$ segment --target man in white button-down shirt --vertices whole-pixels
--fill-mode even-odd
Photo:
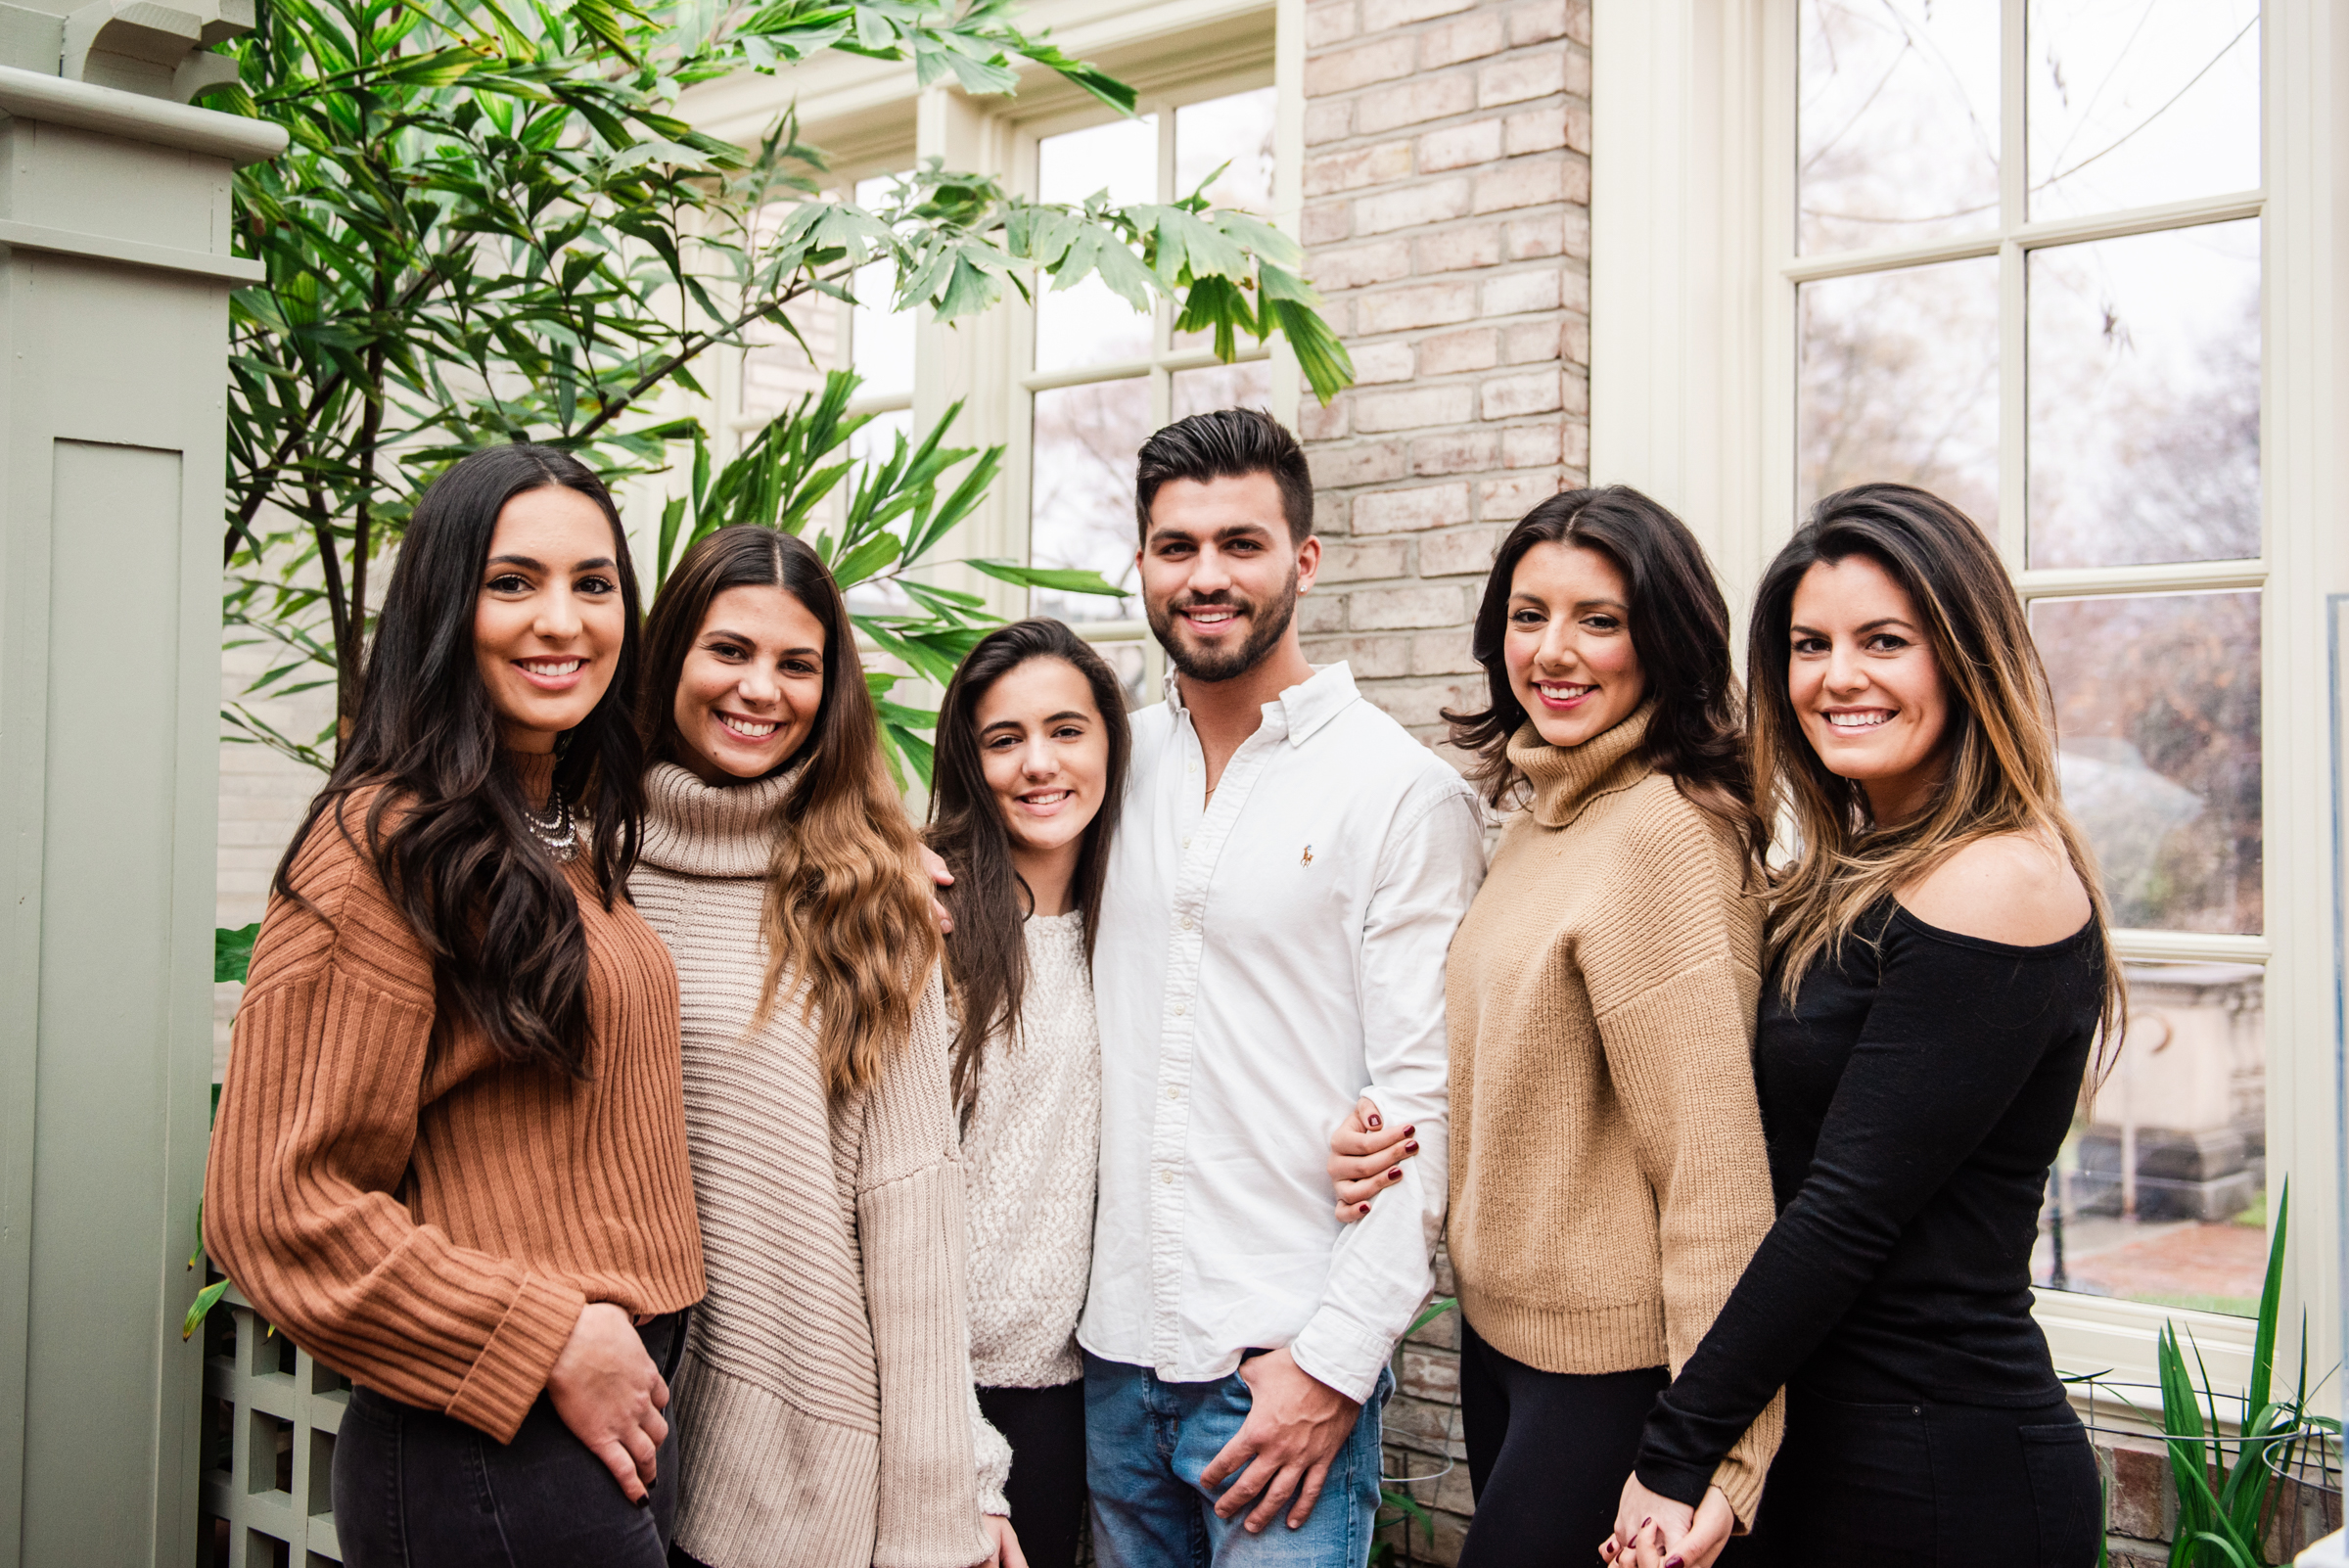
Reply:
[[[1130,779],[1112,852],[1093,967],[1104,1063],[1100,1184],[1089,1297],[1081,1325],[1096,1551],[1106,1568],[1188,1568],[1204,1546],[1218,1565],[1264,1561],[1358,1568],[1366,1558],[1378,1489],[1380,1415],[1393,1347],[1427,1295],[1446,1202],[1445,949],[1483,874],[1481,823],[1460,776],[1358,693],[1346,665],[1315,669],[1303,658],[1293,612],[1319,565],[1306,460],[1291,435],[1266,414],[1232,409],[1178,421],[1143,446],[1137,479],[1142,591],[1151,624],[1179,678],[1166,703],[1134,715]],[[1422,1155],[1404,1166],[1396,1196],[1350,1228],[1334,1222],[1327,1141],[1360,1093],[1376,1102],[1388,1127],[1413,1127]]]

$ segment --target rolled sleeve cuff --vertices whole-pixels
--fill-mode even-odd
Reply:
[[[527,1274],[515,1298],[446,1407],[447,1414],[481,1430],[502,1444],[510,1442],[545,1384],[586,1304],[585,1296],[574,1286],[534,1273]]]
[[[1288,1347],[1300,1369],[1359,1404],[1366,1402],[1393,1353],[1393,1340],[1346,1322],[1324,1310],[1315,1314]]]

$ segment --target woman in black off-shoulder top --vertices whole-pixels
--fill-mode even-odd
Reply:
[[[2030,1259],[2044,1186],[2120,997],[2091,863],[2057,797],[2048,688],[2020,605],[1988,539],[1954,507],[1911,486],[1877,484],[1827,496],[1773,563],[1759,593],[1750,641],[1749,722],[1760,809],[1790,811],[1801,848],[1770,881],[1769,966],[1754,1054],[1778,1217],[1726,1306],[1653,1409],[1605,1558],[1620,1568],[1701,1568],[1722,1552],[1730,1524],[1708,1481],[1727,1447],[1783,1385],[1788,1426],[1751,1535],[1729,1546],[1733,1564],[2088,1566],[2102,1529],[2094,1456],[2031,1314]]]

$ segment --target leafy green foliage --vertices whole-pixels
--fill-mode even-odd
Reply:
[[[849,598],[852,621],[863,637],[922,677],[943,685],[988,628],[999,623],[978,595],[923,581],[907,575],[916,566],[962,564],[1011,583],[1116,596],[1120,591],[1094,572],[1028,568],[994,560],[934,561],[930,553],[978,507],[1000,467],[1002,448],[947,448],[940,442],[960,412],[959,402],[918,442],[897,433],[890,452],[858,465],[848,457],[849,441],[872,417],[847,414],[858,377],[833,371],[822,388],[762,429],[740,455],[714,474],[706,440],[695,436],[689,490],[669,501],[662,519],[655,565],[659,582],[696,541],[723,527],[750,523],[801,535],[837,496],[839,528],[822,527],[809,542]],[[891,699],[901,675],[868,669],[890,761],[901,789],[909,773],[929,784],[933,746],[918,732],[934,728],[937,715]]]
[[[2231,1447],[2221,1435],[2216,1392],[2189,1331],[2183,1344],[2174,1323],[2164,1326],[2156,1345],[2164,1429],[2179,1504],[2170,1561],[2173,1568],[2270,1568],[2265,1540],[2280,1476],[2300,1462],[2311,1448],[2340,1437],[2339,1423],[2309,1414],[2305,1321],[2298,1376],[2289,1398],[2275,1398],[2274,1361],[2288,1224],[2288,1183],[2280,1192],[2255,1333],[2251,1370],[2242,1400],[2237,1439]],[[2199,1385],[2188,1368],[2187,1349],[2191,1348]]]
[[[245,980],[260,925],[255,922],[240,928],[215,928],[215,984],[227,982],[241,983]]]
[[[234,212],[239,250],[263,261],[268,279],[233,297],[224,618],[240,642],[269,649],[268,669],[222,715],[231,734],[325,766],[336,726],[308,739],[278,733],[249,701],[334,684],[340,720],[353,714],[374,583],[423,486],[452,460],[489,440],[529,438],[573,450],[613,481],[663,469],[687,445],[708,464],[701,427],[653,407],[668,388],[699,395],[706,355],[766,327],[795,332],[785,307],[814,294],[850,299],[860,266],[888,261],[898,282],[890,307],[954,320],[1020,293],[1099,277],[1139,309],[1164,297],[1229,356],[1239,337],[1286,336],[1324,401],[1352,376],[1343,347],[1317,314],[1296,243],[1248,214],[1211,210],[1199,194],[1176,204],[1040,206],[932,161],[869,208],[823,190],[823,161],[787,116],[748,149],[700,133],[676,112],[683,89],[737,70],[780,71],[826,50],[913,63],[923,83],[952,79],[970,92],[1011,92],[1019,60],[1050,69],[1121,112],[1132,110],[1132,90],[1014,24],[1004,0],[676,4],[656,12],[614,0],[271,0],[254,34],[234,44],[242,78],[210,91],[207,106],[279,120],[293,136],[288,154],[236,174]],[[850,520],[838,560],[851,571],[899,572],[923,555],[919,496],[931,494],[931,519],[973,506],[994,470],[984,460],[963,476],[973,494],[935,495],[938,432],[908,450],[902,472],[854,480],[870,510]],[[785,506],[851,482],[808,461],[837,451],[845,411],[819,398],[761,435],[719,513],[796,529],[815,513]],[[927,601],[892,632],[906,647],[951,646],[964,622]],[[831,427],[799,433],[790,422],[828,414]]]

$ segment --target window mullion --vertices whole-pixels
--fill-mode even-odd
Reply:
[[[2027,124],[2028,41],[2027,0],[2002,0],[2000,169],[2001,230],[1999,288],[1999,545],[2010,575],[2019,576],[2027,564],[2029,388],[2028,383],[2028,256],[2013,235],[2029,218]]]

